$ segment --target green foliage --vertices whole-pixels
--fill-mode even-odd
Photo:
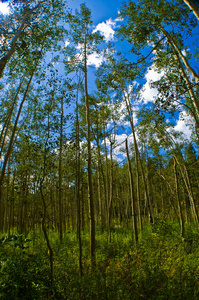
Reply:
[[[2,237],[0,245],[0,253],[1,257],[0,268],[0,275],[1,279],[0,286],[0,293],[1,299],[32,299],[30,298],[38,299],[38,289],[41,296],[44,291],[49,289],[48,284],[49,286],[48,280],[46,277],[46,265],[45,267],[46,260],[40,255],[36,254],[29,248],[31,240],[26,238],[22,235],[15,234],[8,236]],[[43,264],[42,268],[39,267]]]
[[[0,113],[5,130],[0,137],[6,141],[2,146],[4,156],[7,151],[9,140],[20,102],[24,95],[30,74],[37,61],[37,68],[19,121],[12,153],[8,153],[9,160],[2,185],[2,192],[0,212],[0,230],[7,232],[15,232],[16,226],[20,233],[30,231],[29,235],[14,233],[0,237],[0,299],[193,299],[199,299],[199,269],[198,265],[199,253],[199,229],[191,224],[185,226],[184,241],[179,236],[180,228],[173,211],[176,206],[172,153],[179,155],[179,166],[184,159],[191,188],[185,189],[184,178],[179,174],[179,194],[184,214],[189,221],[191,211],[187,196],[191,190],[198,206],[198,156],[191,144],[184,151],[182,156],[178,143],[179,136],[173,129],[174,125],[161,111],[169,112],[172,118],[181,100],[190,114],[194,116],[194,101],[187,95],[190,88],[182,74],[182,56],[176,56],[185,50],[188,61],[193,57],[187,47],[186,41],[197,24],[193,17],[182,0],[171,1],[165,0],[147,0],[129,1],[121,10],[122,26],[118,27],[118,35],[131,44],[131,52],[138,56],[136,62],[128,61],[128,53],[116,53],[114,47],[109,43],[104,52],[106,60],[98,70],[96,84],[99,92],[87,97],[87,112],[84,104],[77,107],[79,121],[73,117],[73,136],[68,138],[66,125],[70,118],[67,114],[68,104],[81,97],[85,101],[83,86],[83,75],[87,75],[88,56],[93,53],[100,53],[102,38],[94,29],[90,11],[84,3],[72,14],[61,0],[11,1],[12,6],[18,3],[15,11],[0,22],[3,28],[2,49],[4,57],[8,52],[14,36],[22,24],[25,14],[27,19],[14,47],[13,53],[6,62],[4,82],[0,87],[2,99]],[[152,83],[152,87],[157,87],[159,94],[153,106],[147,105],[140,115],[139,126],[135,127],[139,138],[140,155],[145,173],[149,179],[149,193],[155,215],[165,216],[169,219],[156,218],[151,226],[145,225],[139,236],[139,244],[135,248],[132,229],[120,226],[130,224],[131,206],[129,202],[129,186],[127,165],[114,162],[113,205],[112,224],[118,224],[111,228],[112,242],[108,243],[108,233],[100,228],[96,228],[96,268],[90,262],[90,231],[85,227],[89,222],[89,211],[86,197],[90,189],[86,182],[86,164],[89,157],[94,188],[94,201],[96,221],[100,221],[100,212],[104,226],[107,208],[110,160],[106,159],[105,148],[101,141],[109,136],[108,124],[121,120],[121,109],[124,114],[124,121],[133,120],[141,86],[136,84],[136,80],[143,79],[148,63],[154,65],[154,70],[159,72],[163,70],[164,76],[159,80]],[[70,226],[75,227],[76,217],[75,196],[78,188],[81,195],[82,239],[82,251],[83,277],[79,274],[79,248],[76,233],[66,231]],[[86,144],[81,147],[80,187],[76,186],[77,144],[76,136],[79,135],[82,142],[86,138],[86,123],[89,111],[92,134],[87,135],[89,143],[95,139],[99,152],[95,153],[95,148],[84,152]],[[147,202],[144,198],[144,185],[142,181],[140,185],[141,213],[147,215]],[[42,217],[49,238],[48,249],[41,229]],[[63,17],[68,28],[66,47],[62,47],[66,32],[62,25]],[[65,77],[59,73],[59,64],[62,57],[65,68]],[[61,243],[57,229],[61,232],[61,221],[65,226],[63,239]],[[194,79],[190,83],[197,96],[198,88]],[[100,184],[101,190],[102,209],[100,208],[98,196]],[[53,272],[50,273],[50,262],[49,257],[53,259]],[[52,51],[52,58],[49,63],[46,54]],[[185,73],[193,69],[185,63]],[[27,2],[33,8],[26,14]],[[125,96],[127,101],[126,109],[122,109]],[[63,220],[58,219],[62,208]],[[144,57],[143,50],[148,50],[148,55]],[[63,196],[59,207],[59,195]],[[73,78],[74,71],[80,74]],[[160,152],[164,146],[165,152]],[[135,165],[132,158],[133,170]]]
[[[119,227],[112,229],[112,244],[108,243],[108,234],[97,227],[96,244],[96,268],[92,271],[89,256],[89,229],[85,229],[82,234],[83,250],[83,276],[79,276],[78,257],[78,244],[75,232],[66,232],[60,245],[58,233],[54,231],[48,232],[54,252],[54,283],[50,284],[48,256],[45,241],[38,231],[33,241],[33,237],[31,233],[28,239],[21,235],[15,234],[1,239],[0,248],[1,261],[0,266],[0,287],[1,299],[126,299],[199,299],[199,285],[198,281],[199,271],[198,263],[199,255],[198,229],[192,225],[186,225],[186,235],[184,243],[178,236],[179,225],[166,220],[156,219],[152,227],[146,224],[139,238],[139,246],[135,248],[133,242],[131,229]]]
[[[165,235],[171,235],[173,230],[174,230],[174,226],[172,226],[171,222],[169,222],[165,219],[163,219],[155,218],[154,222],[152,226],[152,231],[154,234],[158,234],[163,236],[164,239]]]

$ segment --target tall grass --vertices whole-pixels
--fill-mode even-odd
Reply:
[[[108,244],[108,234],[99,227],[96,231],[96,268],[92,271],[89,253],[90,238],[88,227],[82,232],[83,254],[83,276],[79,276],[78,255],[78,244],[75,232],[69,231],[64,234],[62,243],[60,243],[58,233],[50,230],[49,235],[54,254],[54,283],[49,282],[49,259],[46,244],[41,232],[36,232],[34,239],[31,232],[26,238],[17,234],[10,236],[1,235],[0,252],[0,299],[10,300],[19,299],[101,299],[166,299],[199,299],[199,230],[193,225],[186,225],[186,238],[183,243],[179,235],[179,225],[171,222],[157,220],[152,226],[147,225],[139,235],[139,246],[135,247],[132,236],[132,230],[128,228],[112,228],[112,242]]]

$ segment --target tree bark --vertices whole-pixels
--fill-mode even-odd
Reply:
[[[111,242],[111,224],[112,210],[113,194],[113,164],[112,149],[114,142],[113,143],[110,139],[110,165],[111,163],[110,168],[110,196],[108,206],[108,230],[109,238],[109,242]]]
[[[132,214],[133,225],[134,235],[134,240],[136,246],[138,242],[137,219],[136,221],[136,218],[135,204],[134,187],[133,177],[131,165],[129,154],[128,147],[128,141],[127,138],[125,142],[126,146],[126,150],[128,165],[129,171],[130,189],[131,196]]]
[[[107,151],[106,140],[105,129],[105,125],[104,127],[104,146],[105,154],[105,158],[106,166],[105,164],[106,174],[106,186],[105,184],[106,194],[105,202],[106,208],[106,214],[107,228],[108,226],[108,202],[110,198],[110,186],[109,182],[110,176],[109,178],[108,162]]]
[[[183,161],[183,158],[181,152],[178,153],[180,153],[180,157],[178,160],[178,158],[174,151],[173,146],[170,146],[172,154],[176,160],[177,164],[179,165],[180,171],[186,187],[189,197],[192,210],[194,217],[195,222],[198,226],[199,222],[199,219],[198,214],[194,197],[191,186],[187,169]],[[161,135],[166,142],[167,144],[168,142],[168,140],[166,138],[158,128],[156,127],[157,132]],[[175,145],[175,143],[167,131],[167,137],[168,135],[170,139],[173,144]],[[184,167],[184,171],[183,169]]]
[[[169,43],[173,50],[177,51],[177,52],[179,56],[182,60],[187,69],[192,75],[196,80],[197,81],[199,81],[199,76],[195,71],[190,65],[188,62],[188,61],[184,55],[182,53],[178,46],[175,42],[173,38],[171,36],[163,27],[159,26],[159,28],[166,38],[168,42]]]
[[[176,161],[175,157],[173,157],[174,163],[174,167],[175,181],[176,191],[176,195],[178,206],[180,222],[181,230],[181,236],[183,240],[184,238],[185,231],[184,228],[184,222],[182,210],[182,207],[179,194],[179,190],[178,175],[177,170]]]
[[[77,215],[77,235],[79,246],[79,269],[81,277],[83,275],[82,258],[82,249],[81,230],[81,211],[80,192],[80,148],[79,129],[79,114],[78,109],[79,111],[78,100],[78,89],[77,87],[76,106],[76,195]]]
[[[6,65],[15,51],[16,45],[17,42],[21,34],[22,33],[26,23],[27,16],[26,14],[22,21],[22,23],[15,35],[11,43],[11,47],[6,55],[3,56],[0,60],[0,79],[3,75],[3,72],[6,66]]]
[[[24,7],[24,12],[25,14],[22,20],[22,22],[17,31],[15,35],[12,40],[10,49],[8,51],[0,60],[0,79],[3,75],[3,72],[8,62],[12,56],[14,54],[17,42],[25,27],[27,22],[28,22],[28,17],[29,17],[31,13],[35,13],[35,9],[39,11],[39,9],[46,0],[42,0],[44,1],[40,1],[34,8],[30,9],[28,6]],[[36,17],[36,14],[35,15]]]
[[[40,181],[39,188],[43,205],[42,225],[42,231],[43,231],[47,246],[49,252],[50,270],[50,277],[51,283],[53,283],[54,277],[54,265],[53,256],[54,256],[52,247],[51,246],[49,237],[47,231],[46,226],[47,210],[47,206],[45,196],[43,190],[43,183],[45,179],[46,175],[46,149],[48,142],[49,138],[50,126],[49,115],[49,111],[48,114],[48,133],[47,138],[45,143],[44,152],[43,172],[43,174]]]
[[[149,216],[149,222],[152,223],[153,223],[153,217],[152,208],[150,202],[148,193],[146,180],[144,175],[144,171],[138,147],[136,138],[134,125],[133,118],[133,114],[129,97],[128,91],[126,89],[127,97],[124,92],[124,97],[128,113],[129,117],[129,119],[133,135],[134,145],[137,159],[139,160],[140,164],[141,172],[144,185],[145,198],[148,210]],[[139,214],[141,218],[141,211],[139,211]],[[141,210],[141,206],[139,203],[139,207]],[[142,222],[141,220],[140,225]]]
[[[64,114],[63,105],[63,95],[61,98],[61,109],[60,132],[60,142],[59,159],[59,232],[60,242],[62,242],[63,236],[63,213],[62,196],[62,163],[63,139],[63,118]]]
[[[195,122],[196,122],[198,127],[199,127],[199,103],[198,99],[195,94],[192,87],[189,79],[185,71],[182,63],[180,59],[179,55],[177,51],[175,51],[176,57],[179,63],[181,73],[186,83],[189,94],[193,104],[194,109],[195,107],[195,112],[190,111],[194,118]]]
[[[196,224],[199,225],[199,218],[197,209],[193,193],[191,184],[188,171],[186,166],[184,163],[185,174],[187,181],[187,185],[189,190],[191,202],[191,206],[195,219]]]
[[[95,250],[95,226],[94,205],[93,193],[92,176],[92,171],[91,150],[91,139],[90,118],[90,112],[89,101],[87,83],[87,40],[86,29],[85,27],[84,48],[84,83],[85,95],[86,113],[87,133],[87,166],[88,186],[88,196],[89,200],[90,218],[90,247],[91,263],[92,267],[94,267],[96,263]]]
[[[0,157],[2,156],[3,148],[4,148],[5,140],[7,136],[7,133],[9,126],[12,114],[17,100],[17,98],[19,94],[22,84],[24,80],[24,75],[20,81],[20,83],[14,98],[12,106],[9,112],[5,122],[2,129],[0,137],[0,142],[1,148],[0,153]]]
[[[193,1],[187,0],[183,0],[185,3],[190,9],[190,11],[191,9],[198,20],[199,20],[199,5],[195,4]]]
[[[16,131],[17,129],[18,122],[20,117],[24,102],[25,102],[28,92],[30,84],[31,84],[34,73],[36,69],[34,69],[31,75],[27,86],[21,103],[19,108],[15,122],[12,133],[8,147],[7,153],[5,155],[4,161],[1,173],[0,182],[0,209],[1,207],[1,202],[2,194],[3,184],[5,173],[5,172],[9,158],[11,154],[14,140]]]
[[[100,171],[104,172],[103,171],[101,161],[100,149],[99,140],[99,135],[97,130],[97,154],[98,158],[97,165],[97,169],[98,185],[98,191],[99,207],[99,213],[101,226],[103,229],[104,223],[104,213],[102,199],[102,189],[101,178]]]

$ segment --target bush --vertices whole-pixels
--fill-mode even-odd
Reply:
[[[51,244],[54,252],[54,281],[52,285],[49,276],[49,259],[45,240],[39,234],[35,240],[35,244],[21,236],[16,235],[2,238],[0,245],[1,258],[0,271],[0,291],[1,299],[72,299],[112,299],[158,299],[162,300],[171,299],[199,299],[199,269],[198,265],[199,257],[199,244],[197,228],[193,226],[186,228],[186,239],[184,244],[175,232],[178,225],[165,221],[160,222],[156,220],[154,224],[145,226],[139,237],[139,245],[135,247],[132,240],[132,229],[116,228],[112,234],[112,244],[108,243],[108,235],[97,229],[96,244],[96,254],[97,260],[95,270],[91,269],[89,254],[89,229],[82,234],[83,250],[83,276],[79,276],[78,245],[75,233],[68,232],[60,244],[57,232],[50,233]]]

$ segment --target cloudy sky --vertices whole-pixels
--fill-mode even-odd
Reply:
[[[114,19],[117,17],[117,13],[121,6],[124,1],[122,0],[84,0],[86,1],[78,0],[69,0],[68,3],[69,7],[76,8],[78,8],[81,3],[85,3],[89,8],[91,10],[94,24],[96,25],[103,22],[107,22],[105,21],[111,18]]]
[[[104,21],[104,20],[108,20],[110,18],[115,18],[117,14],[117,12],[120,8],[122,4],[123,0],[83,0],[85,1],[79,0],[68,0],[68,3],[69,7],[73,8],[78,8],[80,4],[84,3],[91,9],[94,23],[97,24]],[[8,11],[6,2],[5,0],[3,1],[4,3],[0,0],[0,11],[2,11],[5,13]]]
[[[115,41],[115,27],[121,22],[118,19],[118,12],[122,6],[123,0],[88,0],[84,1],[80,0],[69,0],[68,3],[69,7],[73,9],[78,8],[80,4],[84,2],[91,11],[92,15],[92,19],[94,24],[94,31],[99,31],[104,37],[106,41]],[[164,73],[158,74],[152,67],[146,71],[145,78],[145,83],[142,90],[141,95],[142,99],[145,104],[151,101],[154,101],[154,97],[158,94],[157,93],[156,89],[151,89],[150,85],[152,80],[159,80]],[[189,119],[186,113],[182,113],[182,115],[176,122],[175,129],[184,132],[185,136],[189,138],[191,134],[189,127],[185,125],[185,120]],[[98,68],[105,59],[101,56],[94,53],[89,57],[88,63],[94,67],[94,68]],[[116,142],[119,144],[126,139],[128,133],[128,123],[124,124],[124,123],[121,117],[121,123],[123,123],[126,129],[121,133],[116,136]],[[0,11],[6,14],[8,11],[7,5],[0,0]],[[115,155],[118,155],[120,153],[119,148],[115,148]],[[92,81],[90,84],[92,90]],[[122,159],[122,153],[119,158]],[[68,43],[66,40],[65,47]]]

